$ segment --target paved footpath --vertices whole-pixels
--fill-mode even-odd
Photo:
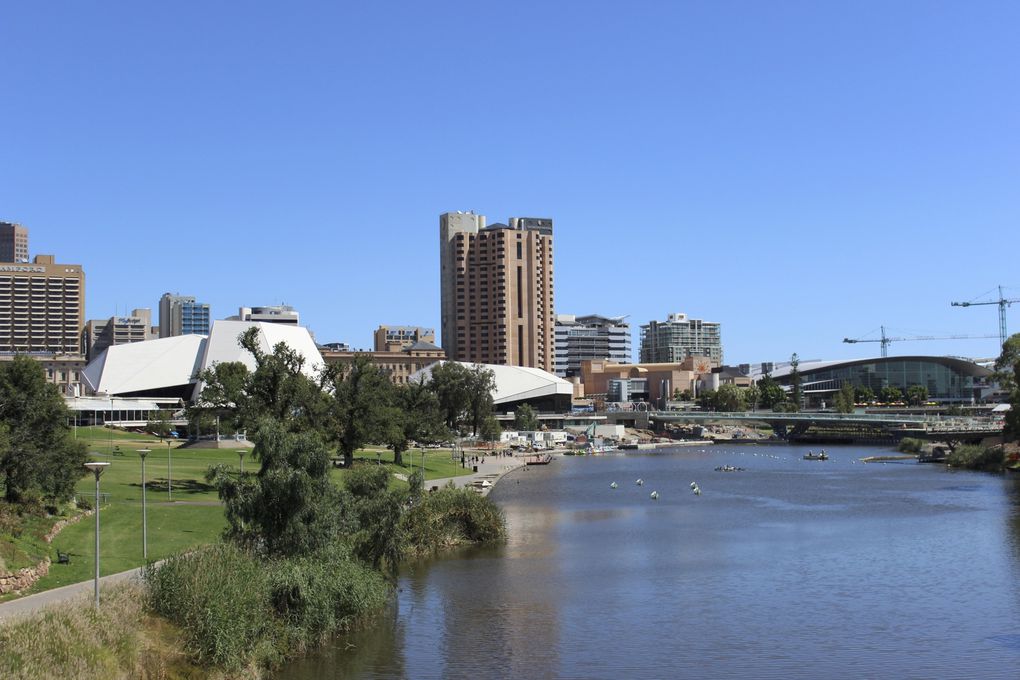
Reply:
[[[0,626],[7,620],[23,615],[31,614],[47,607],[77,601],[85,602],[91,601],[94,595],[94,580],[89,580],[30,595],[4,603],[0,603]],[[106,576],[100,578],[101,591],[105,587],[134,579],[140,578],[141,568],[135,568],[130,570]]]
[[[86,601],[94,596],[94,580],[90,580],[30,595],[0,604],[0,625],[3,621],[22,615],[34,613],[48,606],[68,603],[73,600]],[[470,485],[476,487],[486,480],[494,484],[506,474],[525,465],[524,456],[510,456],[478,456],[486,461],[468,464],[472,466],[477,465],[479,471],[455,477],[427,480],[426,484],[427,488],[444,486],[451,481],[458,489]],[[138,567],[130,570],[100,578],[100,588],[140,577],[141,571]],[[487,495],[492,486],[480,489],[482,495]]]

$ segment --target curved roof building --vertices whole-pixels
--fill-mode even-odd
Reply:
[[[826,361],[802,362],[799,366],[802,388],[810,404],[828,400],[847,382],[858,388],[867,387],[877,395],[885,387],[895,387],[905,394],[911,386],[918,385],[927,388],[929,399],[946,403],[970,403],[981,398],[983,389],[987,388],[987,379],[992,374],[990,370],[969,360],[956,357],[936,356],[896,356],[845,361]],[[787,365],[777,369],[772,375],[780,384],[789,385],[791,368]]]
[[[200,372],[218,363],[238,361],[255,370],[255,358],[238,344],[238,337],[250,327],[257,327],[259,344],[263,352],[270,353],[277,344],[283,343],[303,356],[305,360],[303,371],[310,376],[315,376],[323,364],[322,358],[307,328],[269,323],[216,320],[209,335],[185,335],[109,347],[85,367],[83,376],[92,392],[116,396],[172,397],[191,400],[199,387],[197,377]]]
[[[560,412],[569,411],[573,393],[572,383],[547,371],[536,368],[505,365],[482,364],[485,368],[493,370],[495,381],[493,396],[495,410],[499,412],[512,411],[519,404],[528,403],[539,412]],[[447,362],[439,361],[414,373],[408,380],[417,382],[424,377],[430,378],[432,369]],[[457,362],[470,369],[474,364],[467,362]]]

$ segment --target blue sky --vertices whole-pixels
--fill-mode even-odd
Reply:
[[[674,311],[721,323],[727,362],[875,356],[879,345],[840,343],[886,326],[891,335],[996,334],[995,307],[952,308],[949,301],[990,298],[997,284],[1020,299],[1020,4],[1013,2],[693,2],[337,3],[111,3],[7,3],[0,11],[4,57],[0,63],[0,217],[29,227],[31,254],[48,253],[87,269],[87,317],[105,317],[137,307],[154,307],[166,290],[197,295],[222,319],[243,305],[291,303],[319,339],[367,347],[379,323],[439,326],[438,214],[473,209],[494,222],[513,216],[546,216],[555,219],[556,311],[629,316],[635,326]],[[891,353],[996,355],[997,340],[893,343]],[[1020,331],[1019,304],[1008,313],[1011,331]]]

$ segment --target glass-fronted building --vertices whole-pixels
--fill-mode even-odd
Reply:
[[[818,406],[823,400],[831,404],[833,395],[848,381],[855,389],[867,387],[877,396],[884,387],[896,387],[905,395],[910,387],[917,385],[927,388],[929,400],[945,403],[970,403],[979,399],[992,371],[971,361],[954,357],[918,356],[876,358],[842,362],[804,362],[799,367],[802,388],[809,406]],[[790,385],[790,370],[787,365],[772,375],[781,384]]]

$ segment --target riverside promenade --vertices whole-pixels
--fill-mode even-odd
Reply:
[[[467,475],[445,478],[426,480],[426,490],[435,487],[441,488],[452,482],[456,488],[473,487],[479,489],[482,495],[486,495],[494,486],[481,486],[486,480],[494,485],[506,474],[525,465],[525,459],[524,455],[507,456],[478,454],[480,460],[484,458],[484,462],[468,463],[469,469],[476,465],[478,470]]]

